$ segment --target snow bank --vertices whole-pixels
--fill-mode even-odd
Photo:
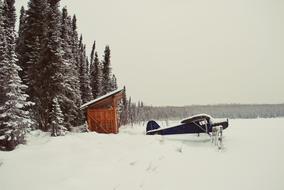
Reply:
[[[0,190],[16,190],[20,189],[35,190],[63,190],[94,189],[107,190],[111,189],[122,190],[134,190],[139,189],[154,190],[161,189],[165,190],[184,189],[205,190],[209,189],[230,190],[235,189],[280,190],[284,189],[284,182],[282,178],[284,174],[284,151],[283,147],[284,141],[282,134],[284,134],[284,118],[276,119],[231,120],[229,128],[224,131],[224,142],[225,148],[221,151],[211,144],[208,136],[182,135],[166,137],[145,135],[145,126],[132,126],[123,127],[119,135],[109,135],[92,133],[78,134],[71,133],[66,136],[53,138],[43,132],[34,132],[28,138],[28,144],[19,146],[14,152],[0,152]]]

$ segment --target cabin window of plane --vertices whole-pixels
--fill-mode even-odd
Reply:
[[[205,120],[201,121],[198,123],[201,125],[206,125],[207,123],[207,121]]]

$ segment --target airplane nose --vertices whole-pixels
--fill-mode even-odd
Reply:
[[[227,118],[227,121],[222,122],[222,124],[221,125],[223,126],[223,130],[224,129],[228,128],[229,122]]]

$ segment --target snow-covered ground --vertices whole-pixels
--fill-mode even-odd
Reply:
[[[123,127],[118,135],[108,135],[92,133],[78,134],[69,134],[64,137],[52,138],[43,133],[36,132],[28,137],[28,145],[21,145],[13,152],[0,152],[0,190],[85,190],[89,189],[110,190],[134,190],[138,189],[153,190],[161,189],[166,190],[182,189],[205,190],[211,189],[226,190],[284,190],[284,118],[272,119],[230,120],[230,127],[224,131],[224,149],[220,151],[212,145],[208,136],[184,135],[167,137],[155,136],[148,136],[144,135],[145,126]]]

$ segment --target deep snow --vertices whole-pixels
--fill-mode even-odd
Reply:
[[[183,135],[166,137],[145,135],[145,126],[123,127],[118,135],[108,135],[92,133],[83,133],[79,134],[73,133],[63,137],[50,137],[45,133],[35,132],[29,136],[27,145],[21,145],[13,152],[0,152],[0,190],[76,190],[80,189],[119,190],[134,190],[139,189],[154,190],[161,189],[165,190],[182,189],[205,190],[209,189],[228,190],[238,189],[247,190],[284,190],[284,137],[284,117],[276,119],[268,119],[230,120],[230,127],[224,131],[224,149],[220,151],[211,143],[209,136]]]

